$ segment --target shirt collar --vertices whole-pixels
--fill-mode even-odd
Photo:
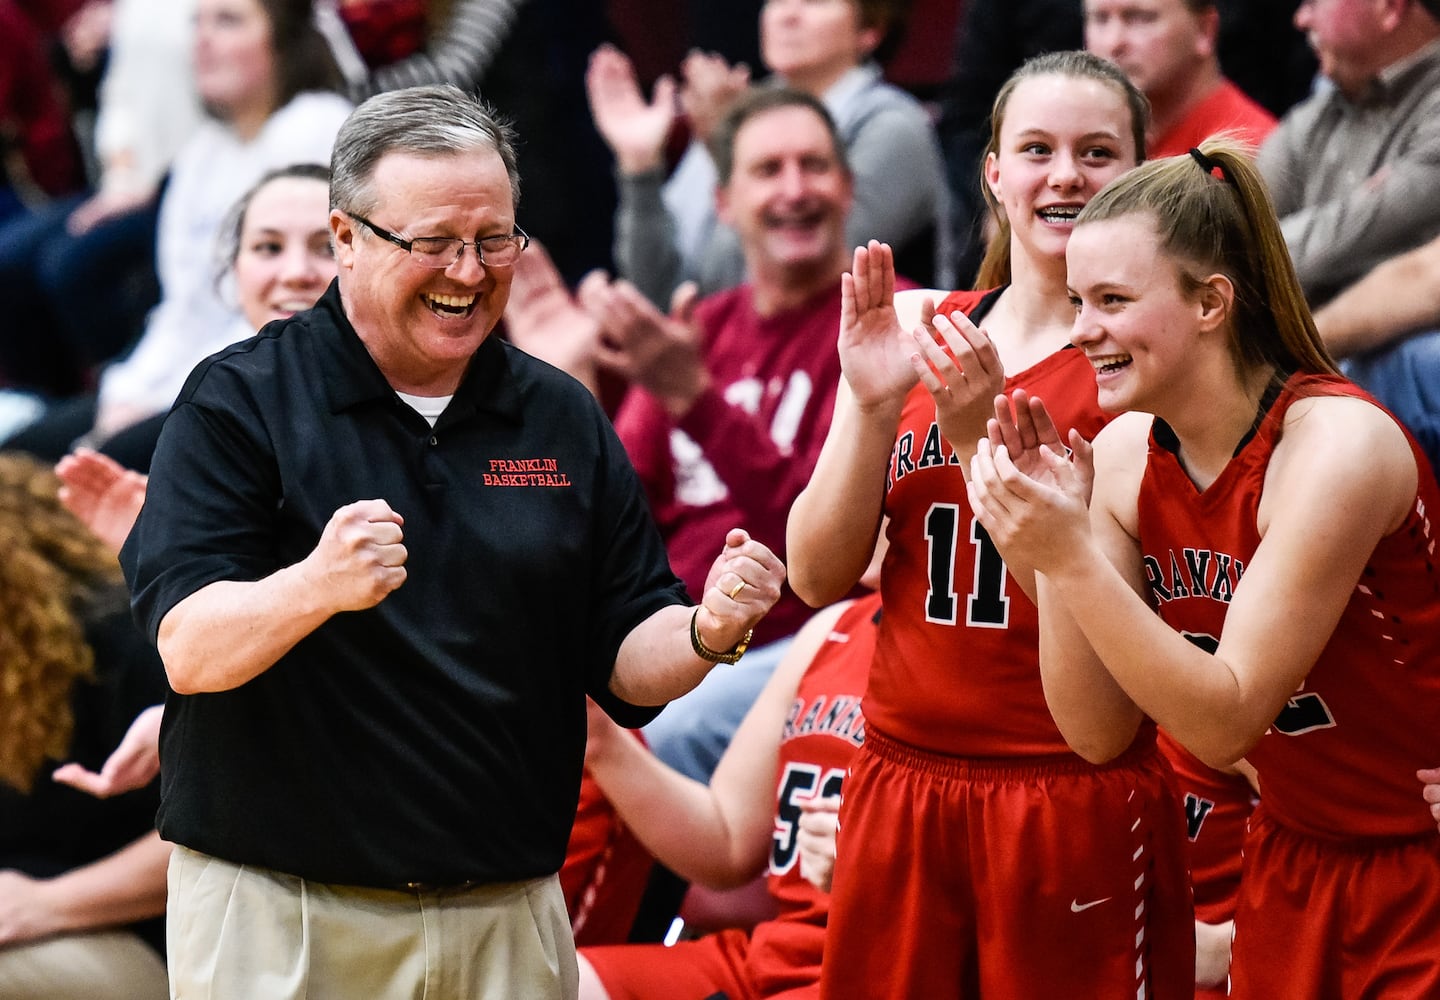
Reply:
[[[1359,105],[1388,104],[1402,96],[1414,82],[1414,77],[1429,70],[1431,64],[1440,58],[1440,39],[1435,39],[1415,52],[1389,64],[1379,71],[1366,88],[1359,100],[1352,102]]]
[[[366,402],[397,400],[398,396],[383,375],[346,315],[336,279],[316,303],[315,311],[326,319],[327,335],[322,346],[327,374],[325,389],[331,412],[337,413]],[[513,363],[512,353],[494,332],[479,345],[462,380],[436,428],[467,418],[479,411],[488,412],[519,423],[522,415],[522,387],[529,377]]]
[[[838,119],[842,117],[839,113],[848,103],[864,90],[875,84],[881,75],[881,68],[875,62],[866,62],[847,71],[822,95],[822,102],[834,118]]]

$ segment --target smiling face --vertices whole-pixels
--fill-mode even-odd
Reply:
[[[1168,95],[1185,91],[1189,80],[1202,70],[1214,55],[1214,11],[1207,18],[1193,12],[1184,0],[1085,0],[1085,43],[1088,50],[1117,64],[1135,85],[1158,103]]]
[[[494,329],[508,300],[513,268],[481,265],[473,247],[467,246],[458,260],[442,270],[424,267],[407,252],[380,237],[338,208],[330,214],[345,313],[394,389],[423,396],[444,396],[455,391],[475,350]],[[356,210],[379,226],[404,238],[455,237],[470,240],[513,233],[515,218],[510,180],[500,155],[490,149],[476,148],[455,154],[422,156],[400,151],[388,152],[378,161],[366,187],[372,209]]]
[[[1041,268],[1062,268],[1075,217],[1101,187],[1135,165],[1137,154],[1129,105],[1118,88],[1094,79],[1056,75],[1039,75],[1022,80],[1015,88],[1004,109],[997,152],[986,156],[986,181],[1010,222],[1012,257],[1017,267],[1024,259]]]
[[[268,112],[274,105],[278,91],[272,26],[259,0],[199,0],[195,19],[194,62],[197,90],[205,106],[220,118],[227,120],[246,114],[253,108]]]
[[[817,96],[846,71],[864,61],[882,39],[879,29],[862,27],[858,4],[853,0],[766,0],[761,12],[760,35],[762,58],[768,68],[794,86]]]
[[[328,186],[323,180],[283,176],[271,181],[254,193],[244,214],[233,271],[240,307],[255,330],[273,320],[286,318],[313,305],[337,273],[328,224]]]
[[[1157,413],[1152,404],[1181,398],[1187,378],[1192,374],[1198,331],[1215,327],[1218,315],[1207,309],[1204,297],[1185,290],[1176,262],[1163,250],[1154,220],[1147,215],[1133,214],[1083,224],[1075,229],[1067,251],[1069,291],[1077,312],[1070,340],[1085,353],[1095,368],[1100,406],[1109,413],[1138,409]]]
[[[845,249],[845,224],[851,202],[851,181],[838,156],[830,130],[816,112],[804,106],[785,106],[755,113],[735,133],[731,178],[717,193],[718,215],[738,232],[750,272],[760,280],[792,274],[806,275],[823,271],[828,277],[833,265]]]

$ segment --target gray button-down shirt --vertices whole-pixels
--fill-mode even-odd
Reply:
[[[1285,238],[1311,305],[1318,305],[1385,259],[1440,235],[1440,40],[1385,68],[1362,97],[1353,101],[1331,86],[1290,111],[1260,150],[1258,162],[1275,199]]]

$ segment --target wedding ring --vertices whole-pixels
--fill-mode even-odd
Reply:
[[[733,601],[737,596],[747,585],[745,581],[741,579],[731,590],[728,595]]]

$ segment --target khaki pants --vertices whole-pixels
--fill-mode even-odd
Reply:
[[[170,862],[167,931],[172,997],[176,1000],[458,1000],[575,1000],[578,988],[578,973],[564,900],[556,877],[486,886],[455,893],[415,893],[322,884],[251,866],[239,866],[177,846]]]
[[[133,933],[116,931],[64,935],[30,943],[0,947],[0,996],[6,1000],[163,1000],[166,996],[166,966],[158,954]]]

